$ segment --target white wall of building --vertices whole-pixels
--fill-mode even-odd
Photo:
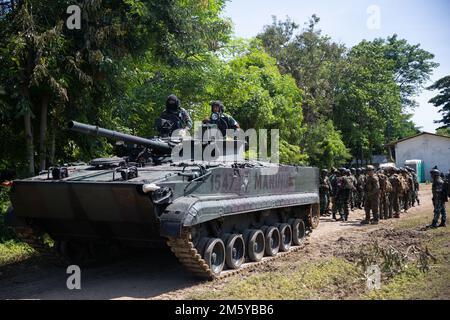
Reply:
[[[437,166],[441,172],[447,173],[450,168],[450,138],[436,136],[429,134],[424,134],[413,138],[398,142],[395,147],[396,165],[398,167],[403,167],[406,160],[423,160],[425,169],[425,180],[431,180],[429,171],[435,166]]]

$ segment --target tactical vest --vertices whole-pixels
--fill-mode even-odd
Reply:
[[[165,110],[157,120],[156,123],[156,127],[159,133],[160,134],[164,136],[170,136],[175,130],[182,129],[183,127],[182,112],[181,110],[175,113]]]

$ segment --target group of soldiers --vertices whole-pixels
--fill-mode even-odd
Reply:
[[[365,168],[353,168],[349,169],[345,168],[332,168],[331,173],[326,169],[321,170],[320,185],[320,214],[326,216],[331,214],[333,219],[347,222],[350,211],[357,209],[364,209],[366,214],[365,219],[360,223],[365,224],[378,224],[380,219],[400,218],[400,214],[402,211],[406,213],[409,209],[417,204],[420,205],[419,192],[419,184],[416,172],[412,168],[406,167],[402,168],[388,167],[375,171],[374,167],[370,165]]]
[[[420,205],[418,177],[414,169],[407,167],[400,168],[388,167],[375,171],[374,166],[370,165],[365,168],[332,168],[330,174],[327,169],[321,170],[320,185],[320,214],[326,216],[332,215],[333,220],[347,221],[350,211],[357,209],[364,209],[366,217],[361,224],[378,224],[380,219],[400,218],[401,211],[405,213],[416,204]],[[181,107],[180,100],[173,94],[167,97],[164,111],[155,123],[156,129],[162,137],[169,136],[176,130],[190,130],[192,126],[192,121],[188,112]],[[433,194],[434,216],[433,221],[430,227],[436,227],[440,216],[441,220],[440,226],[446,226],[446,220],[445,203],[448,199],[450,190],[449,186],[450,172],[445,178],[436,167],[430,172],[433,179]],[[227,129],[239,129],[239,123],[229,115],[225,114],[225,109],[222,101],[214,101],[211,105],[211,116],[202,122],[216,125],[224,137]],[[336,219],[338,213],[340,218]]]

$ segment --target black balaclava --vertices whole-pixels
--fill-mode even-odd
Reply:
[[[180,102],[176,95],[170,94],[172,95],[169,95],[166,101],[166,109],[169,111],[175,112],[179,110],[180,106]]]

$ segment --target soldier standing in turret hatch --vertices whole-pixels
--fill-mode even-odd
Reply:
[[[239,123],[231,116],[225,113],[225,107],[221,101],[214,101],[211,105],[211,114],[210,118],[205,120],[204,123],[216,124],[223,137],[227,136],[226,135],[226,131],[229,129],[235,130],[240,128]]]
[[[180,100],[174,95],[172,94],[168,96],[166,101],[165,110],[161,115],[156,121],[155,125],[158,132],[161,137],[170,137],[175,130],[184,130],[189,131],[192,127],[192,122],[191,118],[186,110],[181,107]]]

